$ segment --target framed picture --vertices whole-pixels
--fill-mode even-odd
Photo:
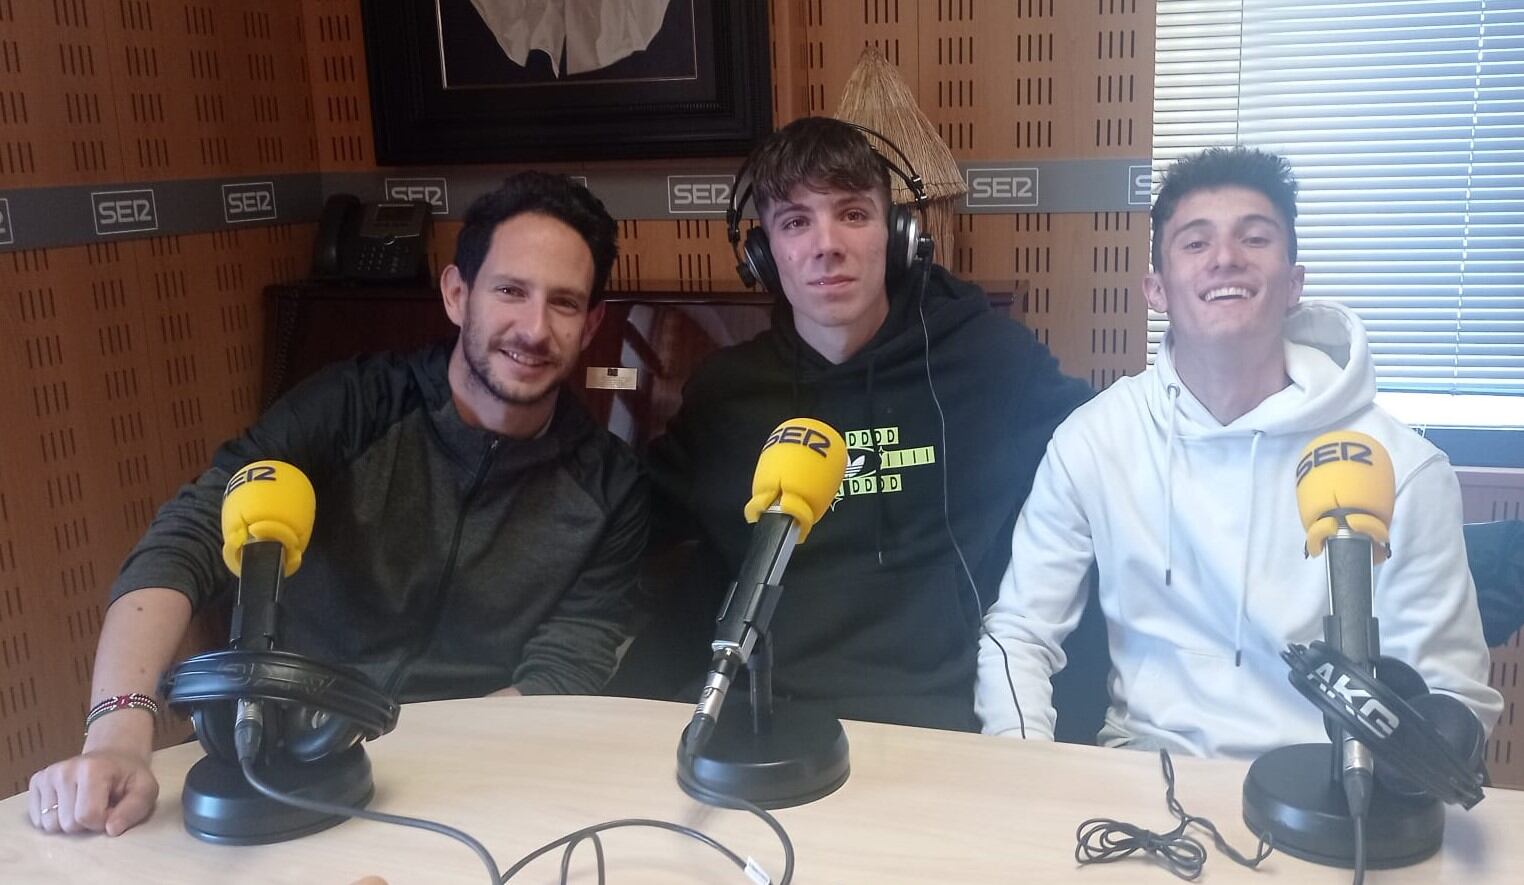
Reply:
[[[740,155],[771,128],[771,95],[766,0],[361,0],[378,162],[387,165]]]

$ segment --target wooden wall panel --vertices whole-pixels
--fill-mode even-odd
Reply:
[[[859,4],[805,0],[806,113],[832,113],[864,44],[878,45],[912,87],[920,104],[958,160],[1052,160],[1150,156],[1152,125],[1153,3],[1148,0],[1012,0],[996,3],[967,0],[872,0]],[[1123,374],[1141,372],[1146,360],[1146,313],[1138,282],[1147,269],[1148,213],[1134,212],[959,216],[954,244],[939,244],[941,262],[972,279],[1017,280],[1029,290],[1025,320],[1056,353],[1065,371],[1104,387]]]
[[[313,122],[312,151],[322,171],[364,170],[375,168],[375,162],[363,32],[358,0],[304,0],[300,3],[311,90],[307,96]]]
[[[0,459],[0,728],[6,739],[0,762],[0,793],[20,790],[32,770],[77,748],[106,589],[122,558],[175,488],[204,468],[213,447],[245,426],[257,413],[263,332],[262,289],[267,283],[296,276],[310,249],[311,224],[13,253],[0,257],[0,319],[17,344],[0,352],[0,425],[6,428]]]
[[[252,0],[235,4],[187,0],[67,0],[50,3],[10,2],[0,9],[0,128],[0,187],[197,178],[229,174],[294,172],[312,169],[313,125],[300,0]]]
[[[0,124],[0,188],[122,180],[122,148],[117,138],[118,122],[111,80],[109,29],[103,4],[92,0],[61,0],[55,3],[9,1],[0,10],[0,92],[4,92],[9,112]]]

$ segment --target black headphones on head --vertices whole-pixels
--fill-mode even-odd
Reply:
[[[236,704],[241,699],[261,701],[265,707],[265,734],[262,746],[267,757],[274,754],[299,762],[310,762],[342,752],[362,740],[371,740],[391,731],[398,721],[399,705],[379,690],[360,672],[290,652],[233,649],[207,653],[188,658],[165,675],[160,691],[171,707],[190,714],[198,738],[208,755],[236,766],[238,761],[233,738]]]
[[[928,199],[923,181],[904,152],[882,133],[848,121],[838,121],[865,135],[872,135],[889,147],[903,161],[903,167],[890,160],[870,142],[868,147],[889,172],[904,182],[914,197],[914,209],[893,203],[891,194],[889,209],[886,281],[892,283],[918,261],[929,261],[934,253],[934,242],[917,217],[917,212],[924,214]],[[727,236],[737,260],[737,272],[743,284],[749,288],[761,283],[766,290],[776,295],[782,293],[779,275],[766,232],[761,225],[754,226],[741,241],[740,223],[745,206],[752,199],[753,183],[749,181],[741,188],[754,154],[749,156],[736,173],[726,214]]]
[[[1375,777],[1388,791],[1410,797],[1431,797],[1470,808],[1482,799],[1482,765],[1486,735],[1480,720],[1457,698],[1430,692],[1421,675],[1409,665],[1384,655],[1376,660],[1373,677],[1339,651],[1319,640],[1306,645],[1292,644],[1280,655],[1291,666],[1291,684],[1325,714],[1325,719],[1367,745],[1375,759]]]

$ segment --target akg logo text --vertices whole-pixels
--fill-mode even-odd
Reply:
[[[159,228],[153,189],[123,191],[92,192],[91,196],[95,233],[100,236],[134,232],[151,231]]]
[[[734,178],[729,175],[675,175],[667,177],[668,212],[674,214],[701,214],[724,213],[728,208]]]
[[[993,207],[1037,207],[1039,198],[1039,170],[1034,167],[1007,167],[1003,168],[971,168],[965,171],[965,182],[967,187],[966,204],[968,208]]]
[[[443,178],[389,178],[383,181],[386,199],[398,201],[410,201],[421,200],[429,204],[432,215],[447,215],[449,210],[447,179]]]
[[[14,243],[14,231],[12,226],[8,199],[0,197],[0,245],[8,245]]]
[[[1313,684],[1329,699],[1342,706],[1348,713],[1364,723],[1382,738],[1391,737],[1400,723],[1400,719],[1394,711],[1368,692],[1352,684],[1351,678],[1348,674],[1337,671],[1332,663],[1322,663],[1314,672]]]
[[[248,182],[222,185],[224,222],[230,224],[262,220],[274,220],[277,216],[275,201],[275,191],[273,182]]]

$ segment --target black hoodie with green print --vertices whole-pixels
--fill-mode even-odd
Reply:
[[[660,534],[698,536],[714,556],[719,574],[664,599],[667,641],[677,643],[690,670],[683,694],[696,695],[716,610],[744,555],[752,530],[742,515],[758,453],[772,428],[789,417],[816,417],[840,431],[848,444],[848,472],[836,501],[790,560],[771,628],[775,654],[774,687],[778,696],[820,705],[838,717],[977,731],[972,702],[977,626],[1009,558],[1011,531],[1054,427],[1091,394],[1088,384],[1060,373],[1056,361],[1025,327],[991,310],[985,293],[933,265],[924,296],[924,331],[915,296],[920,278],[908,275],[890,293],[890,315],[869,343],[842,364],[832,364],[797,336],[788,304],[780,298],[771,330],[712,356],[687,383],[679,413],[651,448],[648,461]],[[943,517],[945,509],[980,594],[977,610]],[[930,376],[945,416],[946,440],[927,378],[926,340],[930,339]]]

